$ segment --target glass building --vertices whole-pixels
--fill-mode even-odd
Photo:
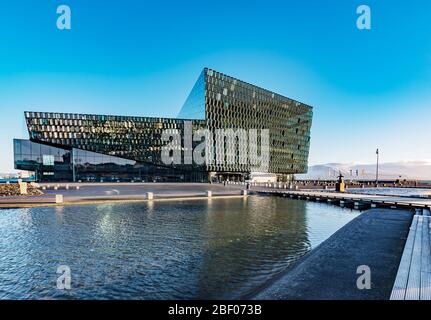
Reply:
[[[202,72],[182,108],[177,118],[164,118],[41,112],[25,112],[25,118],[29,134],[29,140],[14,139],[14,154],[15,168],[34,172],[37,181],[207,181],[209,176],[220,176],[243,177],[253,170],[253,159],[244,162],[232,161],[224,161],[229,154],[238,157],[241,150],[246,147],[237,134],[238,130],[260,130],[267,129],[269,133],[268,171],[288,178],[294,173],[303,173],[307,171],[307,167],[312,117],[312,107],[215,71],[205,68]],[[215,149],[215,157],[223,149],[223,161],[208,161],[202,164],[185,162],[166,164],[162,156],[162,148],[169,143],[171,150],[170,155],[176,152],[181,154],[182,159],[186,159],[201,141],[186,142],[187,134],[191,134],[203,129],[215,132],[220,129],[231,130],[227,136],[218,139],[217,134],[206,142]],[[234,150],[226,150],[233,147],[219,142],[229,138],[229,134],[233,134],[235,141]],[[170,139],[166,141],[166,135],[172,134]],[[174,139],[178,133],[180,138]]]
[[[146,182],[157,181],[163,182],[186,181],[206,181],[207,175],[189,170],[181,170],[165,167],[161,167],[123,158],[92,152],[74,148],[68,149],[56,147],[27,140],[18,139],[14,139],[14,160],[16,169],[34,172],[34,176],[37,181],[53,182],[58,181],[107,182],[128,181],[142,181]]]

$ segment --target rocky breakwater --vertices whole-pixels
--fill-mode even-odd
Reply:
[[[22,194],[21,191],[22,189],[18,183],[12,183],[8,184],[0,184],[0,196],[11,196],[32,195],[43,195],[43,192],[37,188],[34,184],[27,184],[26,190],[26,194]]]

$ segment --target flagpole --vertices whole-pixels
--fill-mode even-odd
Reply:
[[[379,149],[377,149],[376,152],[377,159],[376,170],[376,187],[378,186],[378,182],[379,178],[378,175],[379,171],[378,173],[379,167]]]

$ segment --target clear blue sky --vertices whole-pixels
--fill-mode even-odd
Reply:
[[[0,5],[0,172],[13,171],[12,138],[28,138],[23,118],[23,110],[33,110],[175,117],[203,67],[209,67],[280,93],[314,106],[310,163],[343,162],[372,163],[376,146],[381,148],[384,162],[412,159],[431,159],[430,132],[431,104],[431,0],[353,0],[217,1],[132,1],[22,0],[17,1],[2,1]],[[356,28],[356,8],[361,4],[370,5],[372,12],[372,30],[362,32]],[[61,31],[56,28],[56,7],[61,4],[70,5],[72,12],[72,30]]]

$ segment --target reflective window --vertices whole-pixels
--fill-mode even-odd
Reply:
[[[30,155],[31,153],[30,141],[26,140],[20,140],[22,141],[21,146],[21,153],[26,155]]]
[[[52,155],[43,154],[42,159],[43,159],[43,163],[42,164],[46,166],[53,166],[54,164],[54,156]]]

